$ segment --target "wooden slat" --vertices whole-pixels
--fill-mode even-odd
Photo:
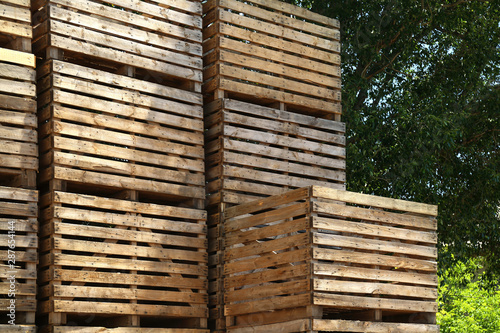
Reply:
[[[229,316],[267,311],[271,311],[280,309],[300,307],[310,304],[311,295],[307,293],[305,294],[288,296],[276,297],[248,302],[239,303],[235,304],[225,305],[225,315]]]
[[[372,206],[382,208],[410,212],[420,214],[435,216],[437,215],[437,206],[407,201],[364,194],[344,191],[340,192],[333,189],[317,187],[313,187],[313,196],[352,203],[362,205]]]
[[[6,49],[4,48],[0,48],[0,59],[3,61],[31,67],[35,69],[35,56],[31,54],[19,51]]]
[[[339,320],[313,319],[313,330],[322,331],[352,332],[380,333],[393,332],[403,332],[426,333],[439,333],[439,325],[421,324],[397,323],[365,322],[367,321],[355,321]]]
[[[364,308],[400,311],[429,312],[437,312],[437,302],[421,301],[415,301],[395,299],[378,298],[341,295],[335,295],[323,293],[314,293],[314,298],[313,303],[316,305],[332,306],[336,308],[341,308],[360,309]]]
[[[434,274],[423,274],[407,272],[395,270],[394,271],[377,269],[343,266],[344,265],[321,264],[313,264],[314,274],[321,276],[327,276],[342,277],[354,279],[359,279],[379,281],[396,282],[406,283],[414,285],[418,285],[437,286],[437,276]]]

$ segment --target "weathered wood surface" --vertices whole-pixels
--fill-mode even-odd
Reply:
[[[29,55],[28,53],[4,49],[0,49],[0,185],[34,187],[36,172],[39,166],[37,142],[37,132],[36,101],[35,70],[25,62],[24,55]],[[15,174],[19,174],[31,170],[31,181],[14,184],[13,179]]]
[[[302,115],[229,99],[220,99],[205,106],[206,119],[205,124],[207,130],[205,134],[206,152],[208,207],[221,203],[238,204],[252,201],[260,197],[279,194],[288,190],[313,184],[345,189],[345,123]]]
[[[116,68],[113,64],[128,65],[148,71],[153,76],[164,75],[188,82],[202,83],[202,52],[201,41],[202,13],[201,2],[188,0],[166,1],[161,0],[148,2],[127,0],[128,1],[106,1],[94,0],[88,1],[50,0],[45,2],[37,1],[34,9],[38,10],[34,16],[34,22],[39,25],[35,28],[33,49],[36,54],[43,56],[46,49],[52,47],[62,50],[82,61],[93,59],[97,62],[104,62]]]
[[[53,328],[53,333],[126,333],[130,332],[130,328],[121,327],[117,328],[97,327],[73,326],[58,326]],[[204,329],[198,329],[176,328],[147,328],[135,327],[132,331],[139,333],[208,333],[211,331]]]
[[[263,331],[281,320],[288,325],[289,318],[273,319],[273,313],[293,308],[310,307],[322,309],[322,313],[337,313],[335,318],[363,319],[365,311],[379,311],[380,322],[346,322],[321,320],[322,314],[311,314],[312,326],[304,331],[327,331],[372,332],[405,328],[419,332],[436,332],[435,315],[437,311],[437,252],[436,219],[437,211],[435,206],[348,192],[319,186],[311,186],[236,206],[227,208],[224,212],[223,267],[225,313],[231,332],[244,332],[248,329]],[[268,318],[257,324],[244,323],[250,318]],[[416,317],[422,317],[425,325],[413,324]]]
[[[324,113],[341,113],[340,100],[340,39],[339,22],[288,4],[283,5],[278,1],[266,1],[210,0],[203,4],[203,11],[205,15],[203,20],[204,60],[205,65],[203,91],[208,94],[218,90],[223,90],[231,96],[236,96],[249,100],[267,103],[274,101],[286,103],[290,109],[299,110],[320,111]]]
[[[2,258],[2,265],[0,265],[0,316],[0,331],[17,332],[9,329],[13,326],[4,326],[11,318],[7,317],[7,308],[10,304],[10,299],[15,299],[16,314],[16,324],[20,325],[20,332],[34,332],[35,316],[37,304],[37,288],[36,284],[37,274],[36,268],[38,260],[37,252],[38,248],[38,192],[34,190],[0,186],[0,258]],[[10,282],[11,277],[15,278],[14,297],[9,296],[13,289]]]
[[[42,170],[40,176],[42,183],[52,179],[60,179],[66,181],[148,192],[163,193],[181,197],[205,199],[203,129],[201,98],[199,94],[64,62],[54,60],[48,62],[38,69],[39,107],[41,157]]]
[[[40,313],[47,315],[58,313],[67,314],[85,314],[121,316],[136,315],[143,317],[184,318],[198,318],[203,319],[207,317],[207,267],[206,212],[202,210],[56,191],[44,195],[41,200],[43,209],[41,215],[42,223],[40,233],[41,240],[40,249],[43,254],[40,259]]]

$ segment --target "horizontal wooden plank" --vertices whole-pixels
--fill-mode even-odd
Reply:
[[[28,219],[0,218],[0,229],[5,231],[12,230],[12,226],[16,232],[21,232],[34,233],[36,234],[38,230],[38,221],[35,219]]]
[[[224,274],[233,274],[265,268],[273,268],[278,267],[281,265],[287,265],[293,262],[294,263],[310,260],[310,253],[309,249],[302,249],[298,250],[291,250],[286,252],[274,253],[244,260],[240,260],[232,262],[226,262],[224,265]]]
[[[130,270],[142,271],[143,275],[148,275],[147,272],[154,273],[149,275],[157,275],[161,273],[166,274],[182,274],[197,275],[202,277],[207,274],[207,270],[206,266],[200,265],[165,262],[131,259],[132,258],[123,259],[81,255],[74,255],[56,253],[46,255],[40,259],[40,267],[51,265],[66,266],[90,268],[96,268]]]
[[[70,270],[54,269],[52,273],[54,281],[82,282],[85,283],[100,283],[108,285],[111,281],[115,284],[137,285],[144,286],[165,287],[191,289],[207,289],[207,283],[206,279],[177,277],[155,276],[123,273],[119,274],[107,272],[78,271],[74,270]]]
[[[313,282],[315,291],[334,293],[361,294],[374,295],[389,295],[397,297],[410,297],[437,300],[437,288],[430,288],[414,286],[407,286],[395,284],[353,281],[330,280],[322,279],[314,279]]]
[[[307,214],[309,210],[309,203],[305,202],[303,203],[298,203],[262,213],[230,220],[226,217],[226,221],[224,222],[224,226],[226,234],[234,239],[236,244],[237,241],[241,241],[252,240],[252,233],[245,232],[233,233],[240,230],[258,226],[263,226],[266,224],[296,217]],[[264,229],[266,230],[270,230],[270,235],[273,235],[272,231],[273,229]],[[266,237],[262,233],[260,236]],[[254,231],[253,235],[257,235]],[[228,245],[232,245],[231,241]]]
[[[30,0],[3,0],[4,3],[7,3],[20,6],[26,7],[30,7],[31,3]]]
[[[38,200],[38,191],[19,188],[8,187],[4,186],[0,186],[0,199],[18,200],[21,201],[37,202]]]
[[[290,191],[281,195],[268,198],[262,199],[253,203],[245,204],[239,206],[227,208],[224,214],[226,219],[229,219],[237,216],[254,213],[254,212],[280,206],[286,204],[305,199],[309,193],[309,188],[302,188]]]
[[[300,307],[309,305],[311,302],[311,295],[308,293],[304,294],[287,296],[278,296],[270,298],[253,301],[234,304],[226,304],[224,308],[224,312],[226,316],[230,316],[242,314],[257,313],[257,312],[270,311],[281,309]]]
[[[312,209],[318,213],[359,219],[376,222],[389,224],[390,225],[398,225],[429,230],[436,230],[437,226],[437,221],[433,218],[422,216],[417,216],[390,212],[373,209],[362,208],[331,203],[319,202],[314,202]]]
[[[36,77],[36,73],[34,69],[29,67],[11,64],[5,63],[0,63],[0,76],[5,78],[12,79],[27,81],[31,82],[35,82]],[[5,59],[1,58],[2,62]]]
[[[356,267],[352,267],[334,264],[314,264],[313,271],[314,274],[320,276],[329,276],[342,277],[354,279],[372,280],[379,281],[384,281],[396,283],[397,282],[415,285],[437,286],[437,276],[434,274],[424,274],[393,270],[387,270]]]
[[[30,25],[31,24],[22,23],[18,23],[10,21],[0,19],[0,33],[16,36],[28,38],[32,38],[33,34],[32,33],[32,29]]]
[[[32,217],[36,217],[38,212],[38,208],[36,203],[20,203],[6,202],[2,202],[2,204],[0,207],[0,215],[10,215],[15,216]]]
[[[189,233],[201,235],[205,234],[206,228],[204,224],[193,223],[182,221],[169,220],[168,217],[156,218],[147,217],[127,214],[114,214],[111,212],[105,212],[88,210],[71,207],[71,208],[54,206],[53,209],[53,217],[57,218],[80,221],[87,222],[102,223],[111,226],[125,226],[139,228],[143,228],[182,233]]]
[[[434,232],[427,232],[411,230],[403,228],[390,227],[367,223],[342,220],[331,218],[313,217],[313,228],[360,235],[372,237],[380,237],[392,239],[411,241],[422,243],[437,244],[437,234]]]
[[[346,129],[345,123],[337,121],[306,115],[296,113],[249,103],[231,99],[223,99],[213,102],[215,103],[221,102],[220,109],[235,111],[252,116],[257,116],[278,121],[296,124],[302,126],[310,127],[319,130],[334,132],[344,133]]]
[[[234,333],[259,333],[278,332],[282,331],[283,332],[306,332],[311,329],[311,323],[310,319],[297,319],[278,323],[246,327],[228,328],[227,332]],[[251,318],[255,318],[253,314],[250,314]],[[275,310],[273,314],[276,312]],[[290,316],[287,317],[290,318]]]
[[[140,165],[131,163],[128,161],[119,161],[94,157],[85,156],[77,154],[66,153],[55,151],[51,153],[53,160],[53,164],[71,167],[76,167],[82,169],[114,174],[126,175],[134,177],[149,179],[154,179],[160,181],[169,181],[195,185],[203,186],[204,182],[204,177],[202,173],[192,173],[182,170],[174,170]]]
[[[333,181],[325,179],[321,179],[307,178],[299,175],[276,173],[268,171],[263,171],[235,166],[226,166],[222,169],[222,173],[221,177],[227,177],[240,178],[246,181],[250,181],[274,184],[275,185],[288,186],[297,188],[309,186],[312,184],[331,187],[344,188],[343,181]]]
[[[4,167],[21,169],[36,170],[38,169],[38,158],[29,156],[16,155],[8,154],[0,154],[0,166]]]
[[[11,79],[0,79],[0,92],[18,95],[22,95],[30,97],[35,97],[36,93],[35,90],[35,86],[32,82],[27,82],[15,81]]]
[[[15,242],[16,251],[17,253],[18,248],[28,248],[37,249],[38,247],[38,238],[36,234],[27,235],[23,235],[16,233],[12,234],[0,234],[0,244],[5,244],[3,245],[9,244],[9,240],[14,240]],[[14,229],[14,231],[18,231],[16,230]]]
[[[16,281],[16,287],[15,291],[16,295],[23,296],[35,296],[36,294],[36,285],[34,284],[29,285]],[[11,286],[10,287],[10,282],[6,282],[4,283],[0,283],[0,294],[8,294]]]
[[[121,300],[136,300],[159,301],[181,303],[183,302],[197,304],[204,304],[207,300],[207,294],[189,292],[171,291],[125,288],[97,287],[62,285],[54,285],[52,294],[55,298],[62,297],[69,297],[73,298],[78,297]]]
[[[279,283],[273,283],[265,285],[255,287],[238,289],[226,291],[224,297],[224,301],[227,303],[238,302],[246,300],[275,296],[297,293],[305,292],[310,290],[310,282],[306,279],[302,279],[295,281],[290,281]]]
[[[309,241],[308,234],[304,233],[290,236],[284,238],[280,238],[263,242],[254,242],[245,246],[241,247],[225,248],[225,260],[227,261],[259,255],[270,252],[279,251],[307,245]]]
[[[393,269],[407,269],[411,270],[435,272],[437,271],[437,262],[434,260],[427,260],[408,258],[405,256],[395,256],[391,254],[383,255],[385,254],[377,254],[362,252],[358,252],[350,250],[339,250],[314,247],[313,252],[313,258],[319,260],[326,260],[339,263],[352,263],[387,267]]]
[[[184,306],[162,305],[138,304],[122,303],[97,302],[93,301],[91,302],[68,300],[54,300],[52,305],[49,309],[53,309],[54,312],[59,313],[90,313],[104,315],[104,314],[125,315],[157,316],[170,317],[204,318],[208,317],[208,310],[204,307]],[[42,302],[41,307],[43,312],[43,308],[47,306]]]
[[[437,312],[437,302],[433,301],[415,301],[381,298],[340,295],[335,295],[323,293],[316,293],[315,291],[313,298],[313,305],[329,306],[337,308],[364,309],[366,308],[371,309],[375,309],[399,311],[426,312]]]
[[[14,111],[0,110],[0,122],[7,124],[26,126],[30,126],[36,128],[37,126],[37,118],[35,114],[27,112],[18,112]]]
[[[36,251],[32,250],[28,251],[16,251],[16,261],[18,262],[37,263],[38,261],[38,257]],[[0,250],[0,254],[1,258],[7,258],[8,256],[8,251],[7,249],[5,250]]]
[[[25,97],[20,97],[2,94],[0,94],[0,108],[26,112],[36,112],[37,107],[37,103],[34,99]],[[0,48],[0,59],[2,55]]]
[[[439,333],[439,325],[421,324],[397,323],[369,322],[363,321],[332,320],[322,319],[313,319],[313,330],[322,331],[352,332],[380,333],[395,332],[433,333]]]
[[[130,327],[125,327],[111,328],[107,327],[85,326],[54,326],[53,333],[127,333],[130,331]],[[210,331],[205,329],[199,329],[177,328],[166,328],[134,327],[134,331],[138,333],[210,333]]]
[[[27,66],[35,68],[35,56],[32,54],[20,51],[13,50],[2,48],[0,48],[0,58],[3,61],[16,64]],[[3,23],[0,21],[0,25]],[[0,27],[0,31],[3,29]]]
[[[17,7],[1,4],[0,5],[0,12],[2,17],[5,18],[12,19],[18,21],[24,22],[28,24],[31,24],[31,13],[29,9],[30,8],[22,7]]]
[[[36,306],[37,304],[36,299],[16,299],[15,305],[16,311],[17,312],[32,312],[36,311]],[[5,298],[7,299],[0,299],[0,308],[3,309],[7,309],[7,308],[10,304],[11,299]]]
[[[225,228],[226,233],[224,237],[225,245],[227,246],[254,241],[268,237],[274,237],[287,234],[301,230],[306,230],[309,226],[309,220],[307,217],[275,224],[273,222],[269,225],[260,225],[256,228],[250,228],[250,230],[239,232],[230,232]],[[284,209],[294,210],[293,206],[289,206]],[[292,216],[293,214],[287,215]]]
[[[200,186],[189,186],[143,179],[131,178],[123,176],[114,175],[82,170],[72,169],[56,166],[54,168],[53,174],[47,174],[40,177],[43,179],[47,179],[51,178],[81,183],[113,187],[117,188],[151,192],[156,192],[189,198],[196,198],[205,199],[205,194],[204,187]]]
[[[203,146],[195,146],[167,141],[160,140],[127,133],[123,133],[96,128],[89,126],[85,126],[68,123],[54,120],[52,130],[54,134],[66,135],[82,139],[102,141],[116,144],[127,147],[133,147],[155,151],[165,154],[172,154],[180,156],[187,156],[197,158],[203,158]],[[43,132],[43,127],[40,131]]]
[[[396,199],[382,197],[353,192],[339,191],[333,189],[317,187],[313,187],[313,196],[357,204],[402,211],[426,215],[437,216],[437,206]]]
[[[37,134],[36,130],[32,129],[26,129],[0,125],[0,138],[4,139],[11,140],[37,143]]]
[[[207,216],[206,211],[202,210],[179,207],[162,205],[149,203],[145,203],[123,200],[107,198],[89,195],[70,193],[56,191],[52,200],[54,203],[58,203],[106,209],[149,215],[159,215],[163,217],[173,217],[197,220],[206,220]]]
[[[140,92],[144,92],[152,95],[194,104],[202,105],[202,101],[201,94],[159,84],[112,73],[93,69],[89,72],[88,67],[81,66],[74,64],[57,60],[52,60],[52,65],[49,61],[48,66],[53,66],[53,71],[58,73],[81,78],[108,85],[117,86]],[[196,117],[203,118],[201,113]],[[195,108],[200,112],[202,112],[200,108]]]
[[[79,224],[74,224],[55,222],[53,226],[52,232],[56,234],[67,235],[77,235],[83,237],[87,237],[96,239],[100,239],[136,242],[152,244],[160,244],[164,246],[177,246],[186,248],[203,249],[207,247],[206,239],[196,237],[190,237],[171,234],[157,233],[149,232],[145,230],[141,230],[137,231],[114,228],[110,225],[100,227],[96,226],[91,226]]]
[[[280,283],[287,279],[291,279],[295,280],[302,277],[308,276],[310,272],[310,264],[304,264],[294,265],[290,265],[270,270],[262,270],[248,274],[225,277],[223,283],[226,290],[231,288],[248,287],[255,285],[260,285],[274,281],[280,281]]]
[[[424,246],[401,242],[398,242],[389,240],[387,241],[340,235],[324,234],[313,233],[313,243],[319,245],[332,246],[344,248],[351,248],[357,250],[363,250],[378,251],[386,253],[402,254],[428,258],[437,259],[437,249],[433,246]]]

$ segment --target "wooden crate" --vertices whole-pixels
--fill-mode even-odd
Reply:
[[[38,191],[0,186],[0,253],[2,265],[0,267],[0,332],[35,332],[36,290],[36,274],[38,239],[37,235],[38,227]],[[11,313],[15,317],[8,317]]]
[[[420,327],[414,332],[437,332],[438,328],[435,324],[435,314],[437,310],[437,263],[436,206],[343,191],[323,187],[311,186],[253,202],[229,208],[224,211],[224,261],[225,313],[230,332],[265,331],[272,325],[282,323],[282,332],[314,331],[363,332],[381,332],[381,327],[392,330],[402,327]],[[304,330],[298,330],[295,325],[307,325]],[[299,320],[290,324],[290,317]],[[287,324],[295,327],[286,330]]]
[[[311,185],[326,186],[339,189],[345,189],[345,123],[308,116],[229,99],[219,99],[205,106],[205,127],[207,183],[207,207],[213,207],[222,203],[232,205],[246,203],[267,196],[280,194],[288,190]]]
[[[205,127],[207,183],[207,206],[209,210],[209,285],[211,318],[215,318],[212,327],[222,330],[225,322],[223,314],[223,299],[221,237],[221,213],[226,207],[249,202],[263,197],[280,194],[289,190],[313,184],[345,189],[345,123],[284,111],[277,108],[266,107],[230,99],[219,99],[205,106]]]
[[[42,196],[40,201],[41,211],[39,294],[42,331],[53,332],[69,332],[83,326],[78,332],[102,332],[101,327],[106,327],[112,332],[130,329],[139,332],[147,327],[156,332],[177,332],[172,328],[184,328],[186,332],[206,332],[207,308],[207,268],[206,211],[163,204],[137,201],[136,197],[127,200],[58,191],[52,191]]]
[[[140,77],[148,77],[162,83],[169,82],[178,86],[185,84],[192,84],[190,89],[201,92],[202,70],[201,0],[155,0],[151,1],[115,0],[91,0],[83,1],[61,0],[34,0],[33,4],[34,38],[33,51],[42,58],[49,59],[56,58],[52,49],[58,49],[64,53],[64,58],[80,64],[94,63],[112,72],[118,70],[124,65],[133,67],[144,72]]]
[[[36,103],[35,99],[36,95],[34,60],[34,55],[22,51],[0,48],[0,185],[34,189],[36,185],[36,173],[38,169],[38,161]],[[5,9],[6,5],[0,4],[0,10]],[[5,25],[0,25],[0,29]],[[0,24],[2,19],[0,16]]]
[[[203,24],[204,75],[203,92],[216,98],[227,97],[262,104],[273,102],[285,103],[289,111],[310,112],[321,112],[326,115],[341,114],[340,102],[341,98],[339,25],[338,21],[277,0],[210,0],[203,4],[204,19]]]
[[[40,182],[44,184],[52,180],[62,180],[70,183],[95,187],[132,190],[189,199],[205,199],[202,103],[200,94],[178,89],[60,61],[54,60],[46,63],[38,69],[38,76],[41,167]]]

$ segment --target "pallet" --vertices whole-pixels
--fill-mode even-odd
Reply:
[[[117,328],[95,327],[73,326],[63,326],[61,327],[54,327],[50,333],[128,333],[131,331],[130,328]],[[141,333],[208,333],[211,331],[204,329],[193,329],[171,328],[134,328],[132,332]]]
[[[379,197],[315,186],[311,186],[253,202],[229,208],[224,211],[224,300],[229,332],[244,332],[259,326],[290,322],[290,318],[298,319],[319,320],[310,331],[327,331],[367,331],[364,327],[395,327],[399,324],[424,324],[422,332],[435,331],[435,314],[437,310],[437,263],[436,206]],[[369,324],[354,324],[343,330],[338,320],[365,321]]]
[[[83,65],[93,64],[107,69],[111,72],[115,72],[124,66],[132,66],[142,73],[141,78],[153,80],[159,83],[178,86],[186,84],[192,85],[189,89],[200,92],[202,77],[202,63],[201,2],[197,0],[157,0],[145,2],[141,1],[97,0],[80,1],[64,0],[35,0],[33,4],[33,20],[35,25],[33,50],[35,54],[44,59],[53,59],[51,48],[63,51],[66,60]]]
[[[204,200],[205,196],[202,102],[200,94],[77,65],[53,59],[38,68],[39,107],[41,170],[39,179],[42,185],[52,180],[62,180],[78,184],[105,188],[134,190],[183,198]]]
[[[218,90],[224,90],[228,98],[244,100],[253,103],[266,104],[272,102],[282,102],[287,104],[288,110],[301,113],[318,112],[328,115],[341,113],[340,50],[340,26],[338,21],[277,0],[253,0],[249,1],[229,0],[210,0],[203,4],[203,41],[204,59],[203,92],[209,96]]]
[[[0,330],[8,332],[35,332],[36,290],[36,282],[37,274],[36,267],[38,259],[37,253],[38,243],[37,233],[38,229],[38,223],[37,219],[38,213],[38,191],[0,186],[0,254],[2,264],[0,268]]]
[[[207,267],[206,212],[202,210],[140,201],[135,192],[127,191],[123,197],[129,196],[128,200],[60,191],[51,191],[40,198],[41,209],[39,295],[39,309],[42,332],[71,332],[73,326],[86,326],[80,332],[97,332],[101,326],[116,331],[140,327],[161,328],[184,328],[188,332],[205,332],[207,316]]]

